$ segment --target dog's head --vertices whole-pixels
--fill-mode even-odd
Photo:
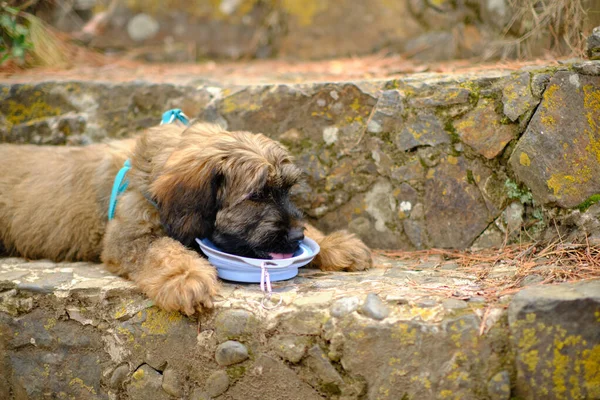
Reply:
[[[304,236],[300,212],[290,200],[289,191],[301,176],[300,170],[294,165],[288,152],[278,143],[263,135],[244,132],[227,132],[215,126],[201,124],[189,127],[182,133],[179,141],[169,153],[150,186],[150,193],[158,205],[161,221],[169,236],[191,247],[195,245],[194,238],[208,238],[225,252],[253,258],[276,258],[295,252]]]

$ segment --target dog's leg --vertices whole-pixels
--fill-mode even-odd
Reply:
[[[311,225],[307,223],[305,233],[306,236],[315,240],[320,245],[320,251],[311,264],[325,271],[358,271],[368,269],[372,267],[372,261],[371,250],[358,238],[353,234],[346,231],[337,231],[329,235],[325,235],[317,229]]]
[[[168,237],[153,234],[147,224],[140,223],[137,228],[116,218],[108,226],[104,241],[102,260],[110,271],[130,279],[158,306],[166,311],[180,311],[190,315],[195,313],[196,309],[201,307],[208,308],[212,307],[212,298],[217,294],[219,286],[215,268],[193,251],[186,248],[179,242]]]

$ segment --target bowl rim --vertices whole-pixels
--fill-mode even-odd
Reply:
[[[293,265],[307,260],[312,260],[320,251],[320,247],[317,242],[310,238],[306,237],[301,241],[301,246],[303,245],[313,252],[311,253],[305,250],[300,255],[284,259],[279,259],[275,260],[269,259],[260,259],[245,257],[223,252],[213,243],[208,238],[200,239],[196,238],[196,241],[205,255],[210,259],[215,257],[220,258],[220,261],[235,260],[240,261],[251,267],[262,268],[262,264],[264,263],[267,269],[281,269],[288,268]],[[239,267],[231,267],[234,268],[239,269]]]

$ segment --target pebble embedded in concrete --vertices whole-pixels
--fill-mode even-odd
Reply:
[[[217,316],[215,320],[215,335],[218,341],[224,341],[228,339],[238,339],[251,336],[258,324],[256,317],[246,310],[238,309],[232,309],[230,310],[225,310],[219,314]]]
[[[226,392],[230,384],[229,377],[225,371],[217,371],[212,374],[208,378],[205,385],[206,393],[211,397],[216,397]]]
[[[389,309],[376,294],[370,293],[367,297],[360,310],[360,313],[370,318],[377,320],[383,320],[389,315],[390,311]]]
[[[442,302],[442,304],[445,309],[451,310],[455,310],[464,309],[468,307],[467,303],[464,301],[456,299],[448,299]]]
[[[416,304],[418,307],[425,308],[430,308],[435,307],[438,303],[435,299],[429,298],[425,298],[417,301]]]
[[[242,343],[235,341],[226,341],[218,346],[216,351],[215,358],[218,364],[222,366],[227,366],[239,363],[245,360],[249,357],[247,349]]]
[[[340,318],[357,310],[359,305],[359,301],[358,297],[352,296],[354,297],[348,297],[340,299],[333,303],[331,307],[331,315],[335,317]]]
[[[331,390],[336,391],[342,386],[344,382],[342,378],[319,346],[315,344],[308,352],[308,364],[312,371],[317,375],[320,382]]]
[[[195,389],[190,396],[190,400],[211,400],[211,396],[207,393],[203,391],[200,389]]]
[[[162,388],[162,375],[145,363],[133,373],[130,381],[127,387],[127,392],[130,400],[139,400],[156,399],[160,400],[169,398],[169,396]]]
[[[128,365],[119,365],[113,372],[110,379],[110,387],[114,389],[119,389],[127,377],[128,373],[129,373],[129,369]]]
[[[164,371],[163,376],[162,386],[163,390],[172,396],[177,397],[181,397],[183,393],[182,386],[183,386],[180,378],[176,370],[172,368],[168,368],[168,369]]]
[[[306,337],[300,337],[293,335],[281,337],[274,339],[272,347],[275,352],[283,359],[292,363],[298,363],[303,358],[310,343],[310,339]]]

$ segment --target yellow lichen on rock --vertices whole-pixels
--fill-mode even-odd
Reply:
[[[391,335],[392,339],[399,340],[402,345],[414,345],[416,342],[417,332],[415,328],[411,328],[408,324],[404,323],[398,323],[394,328],[394,330]]]
[[[560,86],[556,84],[553,84],[548,86],[543,95],[544,104],[549,111],[555,111],[560,103],[559,99],[556,98],[556,93],[560,90]]]
[[[144,376],[144,371],[142,369],[138,369],[132,374],[132,378],[135,380],[141,380]]]
[[[47,330],[51,329],[56,325],[57,321],[55,318],[48,318],[47,322],[44,326],[45,329]]]
[[[542,123],[543,124],[548,127],[551,127],[555,125],[556,123],[554,117],[545,113],[543,113],[540,119]]]
[[[13,125],[15,125],[41,118],[57,116],[61,114],[61,109],[50,105],[41,98],[38,98],[30,104],[26,105],[12,100],[8,100],[7,121]]]
[[[584,377],[584,386],[586,387],[589,398],[600,398],[600,345],[597,345],[590,349],[587,349],[582,352],[582,356],[581,363],[583,367]]]
[[[91,386],[85,385],[85,384],[81,378],[74,378],[69,382],[69,386],[73,386],[75,385],[79,387],[88,391],[89,393],[96,394],[96,393],[95,389]]]
[[[150,334],[158,335],[165,334],[169,331],[174,324],[182,320],[181,314],[174,312],[166,312],[162,310],[155,308],[151,308],[146,311],[146,320],[142,323],[142,327],[146,329]]]
[[[573,169],[577,175],[559,174],[553,174],[547,181],[548,188],[552,190],[554,195],[558,198],[565,196],[573,195],[577,194],[579,185],[587,183],[592,177],[592,171],[588,165],[579,167],[578,163],[574,163]]]
[[[593,85],[586,85],[583,87],[584,95],[584,106],[589,127],[590,128],[585,130],[588,137],[589,143],[585,150],[594,155],[599,163],[600,161],[600,90],[597,90]]]

